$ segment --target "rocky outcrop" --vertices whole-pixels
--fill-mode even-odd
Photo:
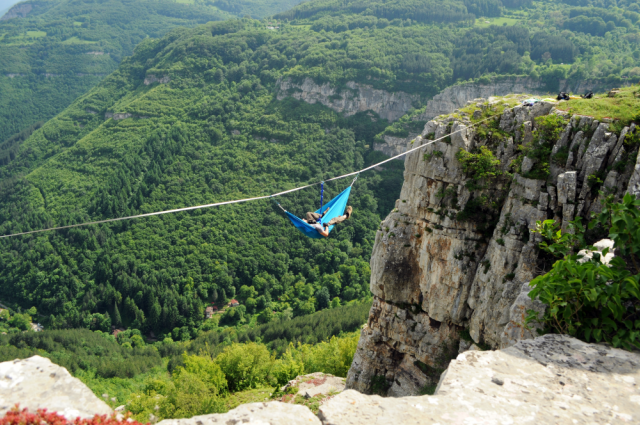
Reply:
[[[305,406],[275,401],[242,405],[226,413],[197,416],[187,419],[169,419],[161,421],[160,425],[202,425],[225,424],[273,425],[288,424],[344,425],[395,424],[471,424],[572,423],[577,424],[640,423],[640,391],[637,387],[640,377],[640,354],[612,348],[605,345],[584,343],[568,336],[550,334],[534,339],[521,341],[509,348],[496,351],[469,350],[457,356],[441,376],[433,396],[383,398],[348,390],[328,398],[321,403],[317,417]],[[111,411],[79,381],[71,377],[65,369],[37,356],[30,359],[0,364],[0,401],[3,411],[16,400],[31,410],[42,408],[61,413],[70,418],[107,414]],[[306,381],[306,391],[318,389],[317,380],[333,378],[323,373],[297,377],[293,383],[298,389]]]
[[[254,403],[242,405],[225,414],[215,414],[198,416],[187,419],[170,419],[159,422],[158,425],[190,425],[237,424],[260,425],[280,425],[284,424],[299,425],[320,425],[321,422],[307,407],[303,406],[277,402],[270,402],[268,403]]]
[[[605,80],[580,80],[576,81],[560,80],[559,83],[559,91],[568,92],[579,94],[583,94],[588,91],[599,92],[607,92],[612,88],[611,83]],[[627,87],[633,84],[637,84],[637,80],[629,79],[624,82],[616,82],[615,84],[620,86]]]
[[[540,102],[531,107],[521,106],[505,109],[494,122],[474,128],[468,114],[462,113],[428,122],[422,134],[413,141],[412,147],[424,146],[405,157],[405,182],[395,208],[379,227],[371,258],[371,289],[374,299],[368,322],[362,334],[347,381],[347,387],[365,393],[377,392],[384,395],[416,395],[433,387],[450,360],[472,345],[463,340],[469,336],[478,347],[506,348],[521,340],[535,336],[536,323],[524,325],[527,310],[544,311],[544,306],[528,297],[530,281],[551,266],[553,260],[539,255],[539,235],[530,232],[539,220],[554,219],[566,230],[576,216],[586,217],[600,209],[599,178],[605,192],[622,196],[634,171],[634,164],[621,162],[620,154],[626,146],[618,141],[633,129],[625,127],[619,135],[611,132],[609,124],[578,116],[563,120],[557,140],[541,140],[538,118],[554,113],[554,102]],[[506,173],[490,181],[471,180],[456,157],[459,150],[476,151],[481,147],[490,150],[499,162],[498,169]],[[550,159],[542,159],[533,153],[529,164],[517,150],[519,144],[534,150],[545,143],[552,152]],[[479,103],[484,108],[501,108],[500,99]],[[542,168],[549,169],[548,176],[537,180]],[[514,177],[507,178],[506,170],[512,172]],[[523,166],[512,169],[520,160]]]
[[[544,424],[581,424],[636,423],[640,420],[640,391],[636,388],[640,376],[640,355],[602,345],[584,343],[567,336],[547,335],[533,340],[521,341],[514,346],[500,351],[467,351],[454,360],[441,378],[434,396],[391,398],[368,396],[352,390],[343,392],[320,407],[319,416],[324,425],[415,424]]]
[[[382,135],[383,143],[374,143],[374,149],[381,152],[390,157],[398,155],[406,151],[407,147],[410,143],[418,134],[414,134],[406,138],[397,137],[386,135]],[[402,157],[398,160],[404,160]]]
[[[158,77],[155,75],[150,74],[145,77],[144,84],[146,85],[150,85],[154,83],[165,84],[169,83],[171,80],[169,76],[164,76]]]
[[[7,11],[0,19],[2,21],[11,19],[16,18],[23,18],[27,16],[33,9],[33,5],[26,3],[21,3],[14,6]]]
[[[118,120],[122,120],[130,118],[143,119],[148,119],[149,117],[148,116],[136,115],[129,113],[118,113],[106,112],[105,115],[105,120],[109,119]],[[88,110],[85,112],[92,113],[96,113]]]
[[[307,398],[315,397],[319,399],[323,399],[329,396],[339,393],[345,389],[345,378],[338,377],[320,372],[299,376],[288,382],[285,386],[281,388],[281,391],[287,393],[282,401],[294,402],[294,396],[297,395]],[[292,390],[296,391],[294,394]]]
[[[544,85],[540,80],[523,77],[518,78],[507,78],[490,82],[486,84],[472,83],[461,84],[448,87],[428,101],[424,113],[415,117],[415,120],[420,120],[427,121],[432,119],[437,116],[449,114],[458,109],[466,105],[468,102],[478,98],[487,98],[495,96],[505,96],[512,93],[520,93],[543,94],[547,92]]]
[[[105,119],[121,120],[133,117],[134,116],[130,113],[118,113],[106,112],[105,115]]]
[[[358,112],[373,111],[383,119],[395,121],[405,114],[420,101],[420,96],[401,92],[391,93],[383,90],[375,89],[370,86],[351,82],[346,83],[347,88],[339,91],[328,83],[320,85],[308,77],[301,83],[295,83],[286,78],[278,81],[277,86],[277,99],[282,100],[289,96],[311,104],[320,103],[340,113],[350,116]]]
[[[504,96],[514,93],[527,93],[535,95],[549,95],[548,89],[541,80],[527,77],[498,78],[488,83],[482,84],[476,82],[455,85],[448,87],[428,101],[424,113],[416,116],[413,120],[429,120],[441,115],[449,114],[465,105],[470,101],[479,98],[487,99],[491,97]],[[609,90],[608,82],[597,80],[583,80],[576,82],[559,80],[559,91],[578,93],[583,93],[589,90],[596,92]]]
[[[85,418],[112,413],[111,409],[77,378],[72,377],[66,369],[52,363],[49,359],[37,356],[22,360],[17,360],[0,363],[0,417],[17,404],[22,408],[27,408],[31,411],[44,408],[51,412],[56,412],[70,420],[78,417]]]

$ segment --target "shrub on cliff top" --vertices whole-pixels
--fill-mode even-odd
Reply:
[[[611,196],[606,200],[602,212],[589,223],[589,229],[599,226],[609,229],[609,238],[614,241],[615,257],[607,264],[602,260],[609,252],[608,247],[600,253],[594,252],[593,257],[587,261],[574,252],[585,248],[596,252],[595,247],[587,247],[584,241],[584,228],[577,219],[573,224],[574,234],[562,233],[552,219],[538,223],[536,231],[546,239],[540,246],[544,250],[560,258],[549,272],[532,280],[530,284],[534,288],[529,294],[532,299],[538,298],[549,306],[541,319],[535,312],[529,311],[527,322],[534,320],[541,321],[545,326],[545,331],[567,334],[586,341],[606,342],[629,350],[640,347],[640,246],[640,201],[627,194],[620,204],[613,203]]]

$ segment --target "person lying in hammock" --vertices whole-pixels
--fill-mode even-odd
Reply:
[[[313,212],[307,212],[304,221],[314,227],[317,232],[324,237],[329,237],[329,231],[328,227],[342,222],[349,218],[353,210],[351,206],[347,206],[345,211],[345,215],[339,216],[334,218],[327,223],[320,223],[321,218],[326,214],[327,214],[330,208],[328,208],[321,214]]]

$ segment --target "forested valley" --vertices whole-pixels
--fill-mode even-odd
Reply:
[[[317,0],[276,15],[278,29],[265,27],[269,20],[239,19],[174,30],[162,38],[145,38],[111,75],[56,117],[23,130],[4,144],[11,154],[0,168],[1,187],[0,224],[2,234],[267,194],[363,168],[384,156],[372,149],[378,135],[392,124],[370,112],[345,116],[321,105],[274,97],[278,80],[302,81],[307,78],[343,88],[351,80],[386,90],[418,93],[425,100],[453,82],[496,75],[526,75],[548,80],[551,90],[560,78],[620,78],[638,71],[638,17],[636,2],[618,8],[538,2],[518,4],[482,3],[447,2],[437,8],[429,1],[407,0],[381,3]],[[221,308],[234,297],[241,304],[222,313],[221,324],[229,326],[260,320],[295,317],[368,296],[369,256],[378,222],[392,209],[402,181],[402,163],[398,161],[362,175],[355,185],[351,202],[356,212],[329,240],[310,240],[297,233],[274,203],[260,202],[2,240],[0,296],[4,302],[24,309],[35,306],[48,327],[109,330],[111,326],[124,326],[162,337],[182,329],[180,339],[194,338],[204,322],[205,306]],[[295,193],[280,200],[285,208],[299,215],[319,208],[318,188]],[[602,35],[568,30],[579,19],[605,19],[615,25]],[[105,36],[109,25],[80,24],[83,38]],[[326,185],[326,200],[343,190],[349,181],[336,181]],[[477,24],[475,14],[506,20],[502,26]],[[439,16],[413,14],[416,10],[439,10]],[[28,25],[28,21],[13,18],[2,25]],[[424,123],[400,120],[400,124],[419,128]],[[545,31],[529,30],[537,22]],[[112,42],[100,40],[107,51]],[[65,57],[51,54],[52,62]]]
[[[486,83],[515,75],[542,81],[552,93],[562,81],[602,80],[616,86],[640,78],[640,4],[631,0],[567,0],[558,2],[521,0],[314,0],[295,6],[296,2],[197,0],[189,2],[108,0],[37,0],[27,15],[0,22],[0,235],[272,194],[358,170],[388,157],[374,149],[385,134],[403,138],[422,129],[421,113],[427,101],[446,87],[465,82]],[[394,208],[403,180],[403,161],[392,161],[358,176],[349,201],[355,212],[326,239],[309,239],[295,229],[275,202],[267,200],[0,239],[0,302],[9,307],[0,317],[0,354],[3,360],[40,353],[69,368],[97,391],[124,391],[118,403],[141,394],[136,411],[145,422],[153,406],[144,404],[160,393],[167,401],[164,417],[205,413],[201,410],[178,413],[172,396],[188,384],[195,395],[204,384],[192,376],[198,368],[210,370],[209,412],[227,410],[220,400],[240,390],[279,385],[301,372],[324,371],[344,376],[371,304],[369,258],[380,222]],[[327,84],[341,92],[353,91],[353,83],[392,93],[414,94],[414,107],[394,123],[369,110],[343,114],[318,103],[310,104],[281,90],[281,82]],[[320,185],[277,198],[285,209],[301,217],[320,206]],[[261,356],[250,384],[241,384],[225,361],[251,352]],[[324,183],[325,202],[351,184],[351,178]],[[44,324],[45,332],[29,332],[31,322]]]

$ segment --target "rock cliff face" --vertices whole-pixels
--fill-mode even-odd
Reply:
[[[416,121],[427,121],[441,115],[446,115],[464,106],[469,102],[478,98],[488,98],[496,96],[505,96],[512,93],[527,93],[539,96],[550,95],[544,85],[540,80],[529,78],[520,78],[516,77],[496,80],[486,84],[470,83],[452,86],[447,88],[428,101],[422,114],[416,115],[412,119]],[[610,89],[605,82],[594,80],[582,80],[578,82],[569,82],[565,80],[560,80],[559,85],[561,91],[577,93],[583,93],[588,90],[604,92]],[[418,134],[414,134],[406,139],[387,136],[383,137],[385,143],[376,143],[374,148],[392,157],[405,151],[407,143],[415,138]],[[551,96],[555,98],[555,93]]]
[[[587,344],[567,336],[547,335],[534,340],[522,341],[512,347],[498,351],[468,351],[458,356],[441,378],[434,396],[387,398],[368,396],[349,389],[320,407],[319,415],[323,424],[342,424],[359,425],[395,423],[408,425],[429,424],[580,424],[635,423],[640,419],[640,393],[636,387],[640,374],[640,355],[595,344]]]
[[[461,113],[427,123],[422,134],[413,141],[412,147],[426,145],[406,156],[404,185],[395,209],[380,225],[371,257],[371,286],[374,302],[347,380],[347,387],[366,393],[375,392],[392,396],[415,395],[434,386],[451,358],[470,345],[465,339],[494,348],[506,348],[520,340],[533,337],[533,333],[522,325],[527,309],[543,310],[543,304],[530,301],[528,281],[550,266],[550,261],[538,253],[539,235],[530,233],[537,220],[554,218],[565,227],[577,216],[586,216],[600,208],[598,190],[587,183],[589,176],[598,175],[604,182],[601,188],[610,193],[623,194],[633,173],[637,151],[627,152],[623,141],[628,133],[637,131],[633,126],[616,134],[609,131],[609,124],[578,116],[568,119],[556,115],[553,102],[541,102],[532,107],[505,108],[501,116],[473,128],[469,115]],[[501,177],[488,181],[473,181],[455,155],[461,150],[471,151],[482,147],[489,149],[499,161],[498,169],[515,171],[512,178]],[[535,152],[544,148],[553,151],[548,159],[529,159],[517,150],[519,144]],[[556,122],[558,132],[552,140],[544,140],[547,129],[548,122]],[[485,102],[481,107],[499,115],[504,106]],[[631,187],[640,187],[640,176],[636,170]],[[624,158],[631,155],[634,160],[625,164]],[[539,174],[546,166],[548,174]],[[445,136],[443,140],[425,144]],[[474,116],[484,113],[479,109]]]
[[[447,88],[428,101],[424,113],[414,119],[427,121],[441,115],[446,115],[466,105],[468,101],[479,98],[488,98],[494,96],[505,96],[512,93],[519,93],[542,94],[546,93],[545,87],[539,80],[528,78],[510,78],[485,84],[471,83],[456,85]]]
[[[374,149],[381,152],[390,157],[398,155],[406,151],[408,143],[415,138],[417,135],[417,133],[406,138],[397,137],[386,135],[383,136],[384,143],[375,143]],[[398,160],[404,160],[401,156]]]
[[[151,74],[150,74],[145,77],[144,84],[146,85],[150,85],[154,83],[165,84],[169,83],[171,80],[169,76],[163,76],[159,77],[155,75]]]
[[[338,112],[343,113],[348,116],[353,115],[358,112],[373,111],[382,118],[393,122],[398,119],[419,103],[420,96],[401,92],[391,93],[353,82],[347,82],[347,89],[340,91],[328,84],[319,85],[308,77],[302,84],[293,83],[290,79],[280,80],[277,85],[277,99],[281,100],[289,96],[311,104],[320,103]]]
[[[496,80],[486,84],[470,83],[452,86],[447,88],[428,101],[424,113],[414,118],[418,120],[430,120],[440,115],[449,114],[477,98],[488,98],[494,96],[504,96],[514,93],[526,93],[536,95],[550,95],[543,82],[537,79],[521,77]],[[588,90],[604,92],[610,89],[605,82],[597,80],[582,80],[578,82],[569,82],[565,80],[559,80],[559,90],[581,94]],[[554,98],[556,94],[552,93]]]

